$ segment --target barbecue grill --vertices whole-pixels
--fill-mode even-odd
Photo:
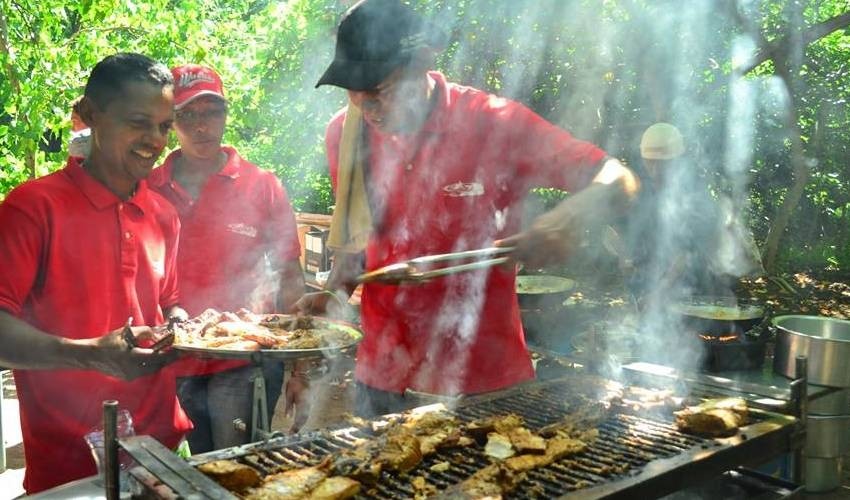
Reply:
[[[751,409],[751,421],[734,436],[722,439],[701,438],[678,431],[668,414],[638,411],[625,405],[614,405],[598,428],[599,436],[586,450],[530,472],[508,498],[654,498],[692,486],[736,467],[759,465],[800,446],[800,421],[796,417],[756,408]],[[283,470],[318,464],[328,454],[355,446],[356,440],[370,437],[355,426],[338,429],[270,439],[257,443],[211,452],[183,461],[150,437],[140,436],[121,440],[120,444],[140,465],[131,470],[137,496],[151,498],[236,498],[227,491],[195,469],[198,465],[217,460],[232,459],[248,464],[265,475]],[[526,384],[498,393],[469,398],[452,411],[463,421],[511,413],[521,415],[530,429],[535,430],[560,421],[566,415],[565,403],[571,397],[570,384],[576,379],[568,377]],[[440,450],[425,459],[404,478],[384,472],[375,487],[364,487],[358,498],[413,498],[417,493],[410,479],[419,476],[439,491],[460,482],[491,462],[481,449],[473,447]],[[436,473],[431,467],[441,461],[451,464],[447,470]]]

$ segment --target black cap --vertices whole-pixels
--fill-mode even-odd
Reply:
[[[345,13],[338,28],[334,60],[315,86],[332,85],[355,91],[372,90],[396,69],[406,65],[419,49],[427,47],[438,49],[444,44],[444,36],[442,32],[419,16],[413,9],[397,0],[361,0]]]

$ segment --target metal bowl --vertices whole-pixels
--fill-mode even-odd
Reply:
[[[773,324],[777,330],[774,358],[774,371],[787,377],[794,378],[796,358],[803,355],[808,358],[808,383],[833,387],[850,387],[850,365],[847,361],[850,357],[850,321],[817,316],[787,315],[773,318]]]

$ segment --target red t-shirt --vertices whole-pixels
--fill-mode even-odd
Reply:
[[[429,74],[435,80],[434,107],[422,129],[415,136],[389,135],[368,127],[371,157],[368,173],[372,201],[379,206],[376,227],[366,249],[366,266],[369,270],[419,256],[475,249],[492,245],[494,240],[519,231],[522,202],[531,187],[545,186],[574,191],[591,183],[606,153],[592,144],[576,139],[518,103],[446,81],[439,72]],[[361,300],[361,316],[365,337],[358,350],[355,378],[370,386],[397,393],[409,389],[442,394],[477,393],[499,389],[534,377],[523,335],[515,289],[515,270],[501,267],[440,278],[418,286],[364,285]],[[339,145],[345,110],[332,119],[327,129],[326,144],[332,178],[336,184]]]
[[[77,339],[94,338],[123,326],[131,315],[135,325],[156,325],[164,323],[163,311],[178,302],[175,273],[179,221],[172,207],[142,181],[131,199],[124,202],[81,169],[79,158],[70,158],[65,169],[16,187],[0,206],[0,262],[6,263],[0,277],[0,308],[51,335]],[[172,448],[192,426],[177,402],[174,376],[167,370],[128,382],[94,371],[68,370],[15,370],[26,459],[25,488],[29,494],[96,473],[95,465],[83,435],[102,422],[102,400],[115,399],[132,414],[137,434],[149,434]]]
[[[228,159],[224,167],[206,183],[197,199],[193,199],[173,178],[174,162],[182,153],[179,149],[168,156],[162,166],[153,171],[148,181],[150,186],[173,204],[179,215],[181,223],[180,249],[178,255],[178,274],[181,304],[192,317],[211,307],[223,311],[235,311],[243,307],[259,313],[274,312],[274,293],[279,283],[277,271],[283,263],[300,258],[300,247],[293,210],[282,184],[273,173],[262,170],[239,156],[234,148],[223,147]],[[182,374],[212,373],[244,364],[239,362],[186,362],[173,365]]]

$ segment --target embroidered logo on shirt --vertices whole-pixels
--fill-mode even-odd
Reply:
[[[442,187],[444,195],[452,197],[480,196],[484,194],[484,189],[483,185],[477,182],[471,182],[467,183],[458,181],[458,182]]]
[[[154,273],[154,275],[160,277],[164,276],[165,272],[165,264],[164,259],[159,258],[155,258],[150,261],[151,268]]]
[[[257,236],[257,228],[243,223],[230,223],[227,227],[229,231],[238,234],[254,238]]]

